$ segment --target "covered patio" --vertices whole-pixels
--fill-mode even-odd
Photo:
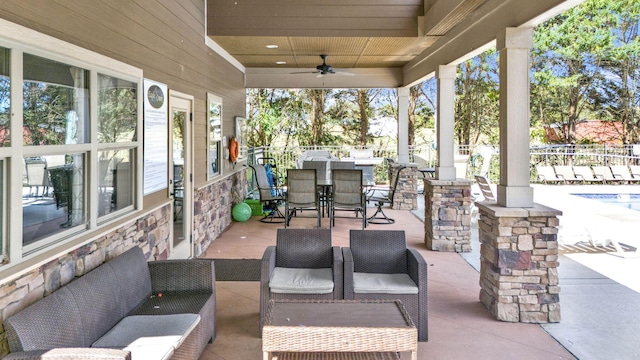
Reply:
[[[396,223],[389,225],[370,225],[366,229],[383,229],[406,230],[407,246],[418,249],[428,263],[429,321],[430,341],[418,343],[418,359],[490,359],[516,357],[527,359],[575,359],[572,355],[559,344],[538,325],[496,321],[478,299],[480,288],[478,284],[479,273],[457,253],[428,251],[424,243],[424,224],[412,212],[404,210],[388,210],[390,215],[396,219]],[[257,359],[261,357],[261,340],[258,333],[259,325],[259,282],[238,282],[216,281],[217,301],[217,337],[213,344],[207,346],[200,360],[237,359]],[[201,257],[208,258],[261,258],[266,246],[275,245],[276,231],[283,224],[263,224],[254,216],[247,222],[235,223],[214,242]],[[349,246],[349,229],[359,228],[356,219],[339,218],[332,232],[332,243],[338,246]],[[297,218],[291,222],[290,228],[315,227],[315,218]],[[328,219],[323,218],[322,227],[329,227]]]
[[[479,300],[479,244],[476,224],[472,226],[472,252],[461,253],[429,251],[424,243],[424,206],[420,196],[419,208],[413,211],[388,209],[389,214],[398,220],[393,225],[370,225],[367,229],[400,229],[406,231],[408,246],[419,250],[428,263],[429,321],[430,341],[418,343],[418,359],[489,359],[504,358],[547,359],[634,358],[637,333],[634,329],[640,315],[640,283],[630,275],[640,271],[640,257],[631,251],[624,256],[611,252],[562,254],[560,280],[564,295],[563,320],[559,323],[540,325],[496,321]],[[218,333],[214,343],[208,345],[201,359],[258,359],[261,355],[261,340],[258,335],[259,319],[259,282],[217,281],[218,317]],[[595,224],[613,216],[617,221],[618,233],[627,245],[640,248],[640,240],[624,237],[625,229],[640,221],[640,212],[604,204],[595,212],[590,201],[571,196],[570,193],[622,193],[635,191],[635,186],[557,186],[535,185],[536,201],[563,210],[559,238],[560,247],[586,241],[586,229],[593,226],[582,221],[587,214]],[[235,223],[201,255],[206,258],[260,258],[267,246],[275,244],[276,230],[283,225],[260,223],[258,217],[252,217],[248,222]],[[359,228],[356,219],[341,218],[337,220],[331,236],[334,245],[348,246],[348,229]],[[291,227],[315,227],[315,219],[296,218]],[[328,221],[325,217],[322,226],[328,228]]]

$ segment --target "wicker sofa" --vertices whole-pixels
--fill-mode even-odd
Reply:
[[[63,287],[7,319],[4,325],[11,353],[3,359],[198,359],[207,343],[215,339],[215,278],[213,262],[205,260],[172,260],[147,262],[140,247],[134,247]]]

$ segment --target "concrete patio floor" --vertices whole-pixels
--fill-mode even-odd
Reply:
[[[429,265],[429,341],[419,344],[418,359],[574,359],[576,358],[538,324],[507,323],[494,320],[478,299],[479,290],[479,273],[460,254],[428,251],[424,243],[424,226],[422,221],[409,211],[385,210],[389,216],[396,219],[396,223],[391,225],[370,225],[367,229],[400,229],[406,231],[408,246],[418,249]],[[261,359],[261,341],[258,335],[259,311],[259,282],[216,282],[218,331],[216,340],[204,350],[201,360],[238,359]],[[275,244],[275,232],[283,224],[263,224],[257,216],[244,223],[235,223],[216,240],[201,257],[210,258],[261,258],[266,246]],[[355,219],[338,219],[332,233],[333,245],[348,246],[348,230],[359,228],[360,223]],[[290,227],[315,227],[314,219],[294,218]],[[329,221],[325,217],[321,227],[329,227]]]

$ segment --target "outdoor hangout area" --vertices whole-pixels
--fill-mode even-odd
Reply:
[[[640,190],[640,139],[637,40],[640,36],[640,3],[636,0],[455,0],[227,1],[215,0],[39,1],[3,0],[0,4],[0,323],[0,359],[220,360],[638,359],[640,312]]]

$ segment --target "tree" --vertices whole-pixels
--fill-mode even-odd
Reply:
[[[593,86],[602,79],[604,61],[614,45],[614,37],[610,27],[617,15],[609,12],[608,3],[612,0],[592,0],[567,11],[544,23],[534,31],[533,68],[535,72],[532,84],[536,108],[532,113],[546,125],[555,124],[564,129],[562,142],[576,143],[575,125],[587,107],[600,101],[594,98]]]
[[[478,143],[482,135],[491,143],[498,138],[499,109],[498,96],[499,92],[497,78],[498,60],[495,50],[490,50],[460,64],[458,68],[458,76],[456,77],[455,122],[456,141],[460,144],[473,145]]]

